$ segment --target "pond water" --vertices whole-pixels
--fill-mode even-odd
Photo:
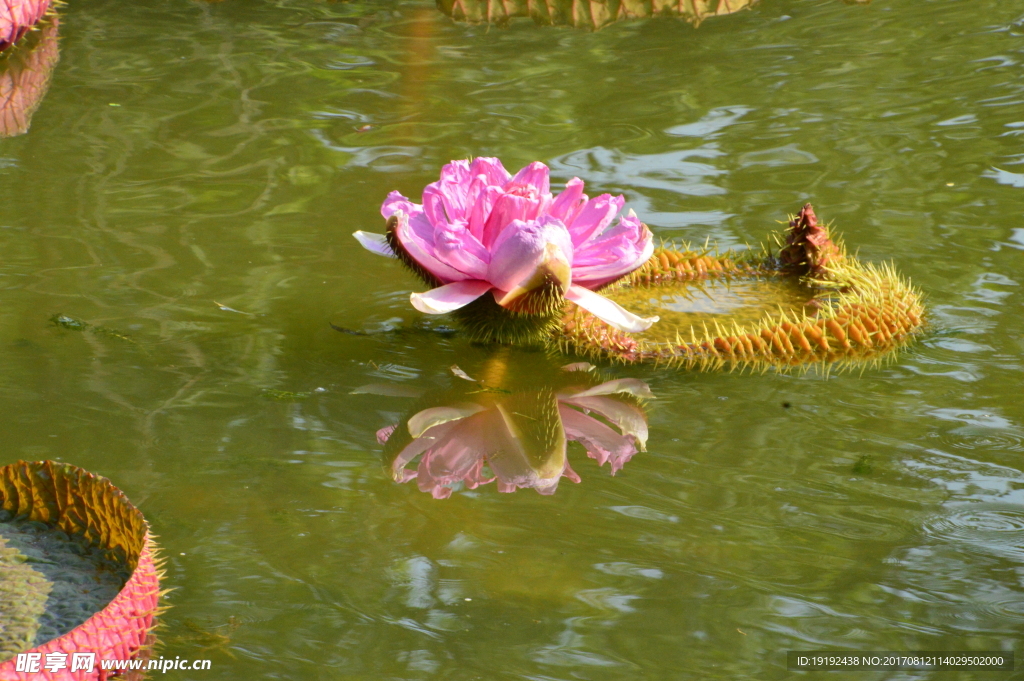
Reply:
[[[181,679],[787,679],[786,650],[1015,650],[1024,654],[1024,321],[1021,314],[1024,249],[1024,11],[1018,3],[983,0],[767,1],[696,25],[670,17],[617,22],[595,32],[515,20],[504,26],[457,24],[429,2],[278,0],[140,3],[123,0],[76,0],[60,8],[59,55],[38,60],[53,71],[27,133],[0,139],[0,460],[60,458],[109,477],[145,512],[163,548],[168,588],[162,655],[213,659],[212,671],[168,673]],[[422,285],[398,265],[363,251],[350,233],[381,230],[380,203],[391,189],[415,198],[448,159],[498,155],[510,169],[545,160],[558,183],[580,175],[591,193],[618,192],[661,239],[735,247],[757,243],[808,200],[866,262],[891,261],[927,295],[929,331],[893,362],[848,373],[691,373],[652,367],[602,367],[604,379],[635,378],[650,386],[648,445],[613,477],[572,443],[568,456],[583,482],[563,481],[552,496],[485,485],[438,500],[387,473],[375,432],[409,415],[401,388],[437,390],[485,371],[495,352],[412,310],[407,296]],[[871,675],[891,679],[1024,678],[1016,673],[906,672]],[[504,360],[524,374],[547,371],[549,358],[517,350]],[[365,384],[390,384],[393,395],[351,393]],[[867,679],[863,672],[838,672],[828,678]]]

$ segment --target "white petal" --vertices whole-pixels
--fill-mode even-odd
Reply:
[[[470,376],[459,367],[456,365],[452,365],[449,370],[456,376],[464,380],[472,382],[479,382]]]
[[[478,298],[492,288],[491,284],[485,281],[477,280],[464,280],[447,284],[422,293],[412,293],[410,297],[411,304],[419,311],[429,314],[444,314],[463,307]]]
[[[640,332],[648,329],[652,325],[659,320],[658,316],[643,318],[628,311],[609,299],[597,293],[575,284],[570,286],[566,294],[566,298],[610,325],[622,331],[629,332]]]
[[[373,253],[387,257],[395,258],[396,256],[387,242],[385,235],[381,234],[365,232],[360,230],[353,233],[353,235],[365,249]]]
[[[571,395],[571,397],[585,397],[607,395],[618,393],[625,393],[646,399],[654,399],[655,397],[651,391],[647,383],[638,379],[628,378],[616,379],[605,382],[591,388]]]
[[[476,404],[468,403],[446,406],[429,408],[419,412],[409,419],[407,424],[409,431],[413,438],[419,438],[429,429],[439,425],[471,416],[484,410],[484,407]]]

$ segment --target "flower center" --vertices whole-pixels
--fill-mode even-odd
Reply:
[[[534,200],[538,199],[538,193],[535,188],[528,186],[515,186],[508,189],[505,193],[515,196]]]

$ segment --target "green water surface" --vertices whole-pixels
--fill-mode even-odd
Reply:
[[[727,680],[824,677],[786,671],[786,650],[1013,650],[1024,668],[1024,317],[1024,4],[1005,0],[763,0],[748,10],[692,25],[672,17],[622,22],[594,32],[514,21],[508,27],[456,24],[429,2],[280,0],[168,1],[72,0],[60,8],[60,59],[28,133],[0,140],[0,462],[58,458],[107,476],[143,510],[164,548],[168,594],[160,655],[213,659],[211,671],[169,672],[165,679]],[[407,414],[407,398],[349,393],[370,382],[437,389],[453,382],[452,363],[475,376],[493,355],[410,308],[408,294],[422,286],[396,263],[363,251],[350,232],[381,230],[380,203],[391,189],[416,198],[444,162],[473,155],[500,156],[511,170],[542,159],[558,184],[579,175],[591,193],[618,192],[660,238],[731,247],[757,243],[808,200],[868,262],[890,259],[927,294],[929,333],[891,364],[846,374],[695,374],[648,367],[609,368],[608,376],[641,378],[653,389],[648,446],[613,477],[575,448],[569,453],[581,484],[563,480],[556,494],[499,494],[492,483],[439,501],[384,472],[375,432]],[[1024,672],[831,672],[829,679],[1021,679]],[[508,358],[521,371],[547,371],[543,357],[521,350]]]

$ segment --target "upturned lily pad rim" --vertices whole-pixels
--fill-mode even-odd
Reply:
[[[698,370],[749,368],[756,370],[822,367],[826,370],[856,367],[891,359],[923,329],[925,311],[921,294],[890,265],[863,263],[848,253],[840,240],[831,238],[829,226],[819,223],[810,203],[791,219],[785,232],[771,235],[780,248],[717,253],[662,246],[643,266],[606,289],[653,288],[710,280],[793,279],[816,291],[807,308],[799,315],[780,310],[756,324],[739,325],[726,316],[712,328],[682,330],[674,343],[653,343],[613,328],[570,303],[553,340],[562,352],[625,363],[651,363]]]
[[[158,609],[160,592],[157,550],[147,522],[140,511],[107,479],[70,464],[52,461],[18,462],[0,467],[0,508],[20,518],[46,523],[67,533],[83,537],[92,544],[107,551],[109,556],[131,568],[131,575],[119,593],[107,606],[70,632],[25,652],[46,654],[60,652],[68,655],[68,668],[54,673],[44,672],[33,674],[16,671],[16,657],[0,663],[0,681],[26,681],[38,679],[81,681],[105,678],[99,663],[101,659],[131,659],[144,647]],[[92,672],[70,672],[70,655],[76,652],[96,653],[96,664]]]

